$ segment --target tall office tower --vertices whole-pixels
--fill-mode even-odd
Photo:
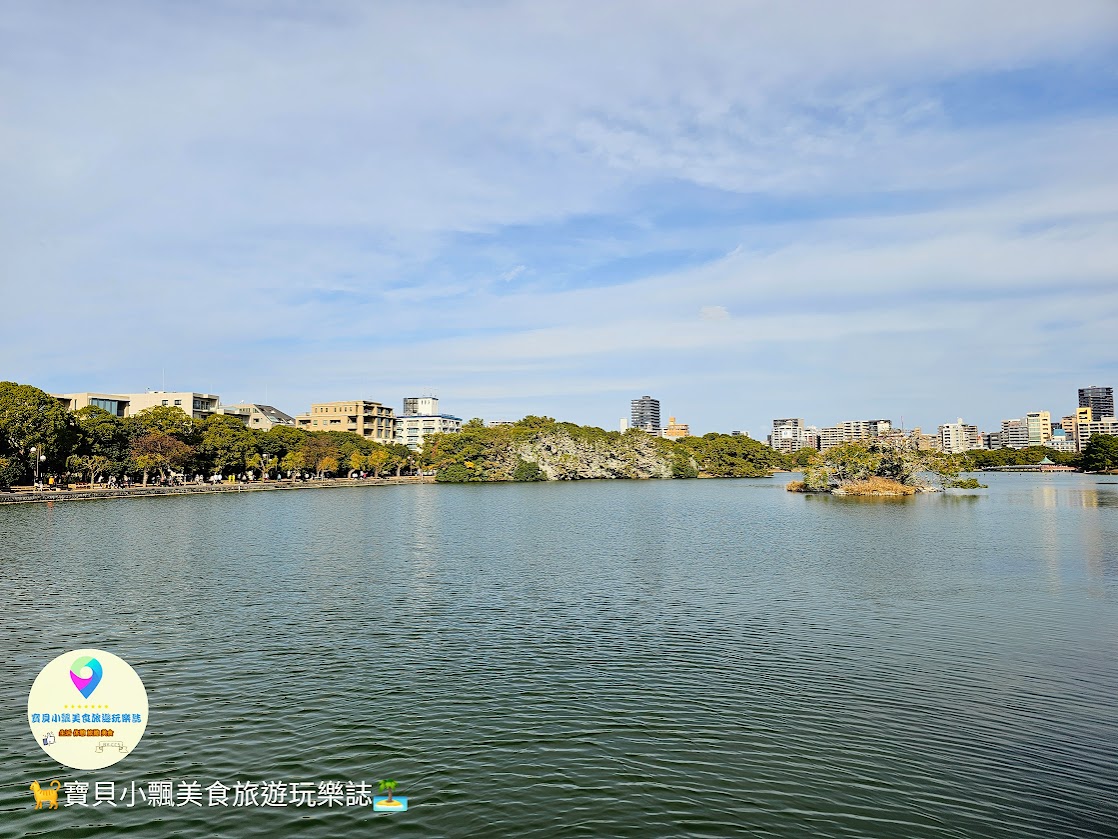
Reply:
[[[1079,406],[1092,408],[1092,421],[1101,421],[1104,417],[1115,417],[1113,387],[1090,386],[1078,389]]]
[[[638,399],[631,400],[631,418],[630,427],[642,430],[659,435],[660,431],[660,401],[646,395]]]

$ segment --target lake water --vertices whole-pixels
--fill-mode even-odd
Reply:
[[[387,487],[0,507],[2,770],[0,836],[291,836],[730,837],[1118,837],[1118,477],[1032,474],[982,476],[990,490],[883,500],[805,496],[783,492],[784,479]],[[27,693],[39,669],[58,654],[81,647],[103,648],[128,660],[146,681],[151,707],[146,735],[136,751],[110,769],[84,773],[56,766],[33,741],[26,722]],[[407,814],[374,815],[369,808],[100,807],[34,812],[31,780],[131,783],[368,780],[387,778],[410,800]]]

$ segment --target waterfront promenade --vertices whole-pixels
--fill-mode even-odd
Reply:
[[[59,501],[102,500],[158,496],[174,496],[204,494],[355,487],[384,486],[404,484],[433,483],[435,478],[426,476],[408,476],[397,478],[336,478],[299,481],[259,481],[198,485],[194,484],[163,486],[142,486],[88,489],[80,488],[45,487],[40,490],[28,487],[15,487],[9,492],[0,492],[0,504],[51,502]]]

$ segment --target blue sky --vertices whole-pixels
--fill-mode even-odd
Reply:
[[[986,428],[1030,410],[1070,411],[1077,386],[1118,383],[1118,7],[1112,0],[945,2],[583,2],[65,3],[6,4],[0,38],[0,279],[7,306],[0,375],[56,391],[135,391],[166,386],[219,393],[225,401],[267,401],[295,414],[317,401],[365,397],[397,406],[404,396],[435,391],[449,412],[498,420],[536,413],[610,428],[646,392],[696,431],[744,429],[760,437],[773,417],[800,416],[817,425],[878,416],[929,428],[961,416]]]

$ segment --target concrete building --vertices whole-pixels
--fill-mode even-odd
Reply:
[[[462,430],[462,418],[438,413],[439,400],[431,395],[425,397],[405,398],[403,402],[404,413],[396,421],[396,442],[407,446],[413,450],[418,450],[422,447],[424,436],[439,433],[456,433]]]
[[[1074,450],[1078,451],[1078,426],[1083,423],[1091,423],[1095,418],[1091,406],[1082,406],[1077,409],[1075,413],[1062,418],[1060,424],[1066,435],[1075,441],[1077,448]]]
[[[1115,406],[1113,392],[1113,388],[1100,386],[1091,386],[1078,389],[1078,403],[1080,407],[1090,407],[1094,417],[1097,420],[1115,416]]]
[[[1025,418],[1028,434],[1028,445],[1033,446],[1041,446],[1051,439],[1052,435],[1051,415],[1049,411],[1028,412]]]
[[[668,425],[662,432],[663,437],[670,439],[677,440],[690,436],[689,425],[682,423],[677,423],[675,417],[670,416]]]
[[[846,443],[871,440],[886,434],[892,430],[891,420],[879,419],[874,420],[848,421],[820,430],[820,449],[824,450]]]
[[[247,427],[267,431],[276,426],[295,426],[295,418],[272,406],[256,403],[239,403],[232,405],[220,405],[217,410],[218,413],[235,416],[242,420]]]
[[[631,415],[630,426],[660,436],[661,428],[660,401],[646,395],[638,399],[631,400]]]
[[[1045,444],[1056,451],[1072,453],[1078,451],[1074,436],[1068,435],[1062,428],[1053,431],[1053,437]]]
[[[143,393],[122,394],[130,402],[126,415],[134,415],[148,408],[159,406],[177,407],[197,420],[204,420],[218,412],[220,401],[219,395],[194,392],[150,391]]]
[[[115,416],[123,418],[128,415],[129,399],[124,395],[85,392],[69,394],[52,394],[63,406],[68,411],[76,411],[92,405],[103,409]]]
[[[1108,416],[1101,419],[1088,422],[1078,423],[1077,428],[1076,443],[1078,451],[1084,451],[1092,435],[1099,434],[1118,436],[1118,419],[1113,416]]]
[[[982,442],[982,446],[984,449],[991,450],[1002,448],[1000,432],[984,432],[981,434]]]
[[[404,398],[402,416],[437,415],[439,402],[438,398],[434,396],[425,396],[421,397],[414,397]]]
[[[982,448],[982,439],[977,427],[963,422],[962,418],[958,418],[956,423],[943,424],[938,427],[939,435],[939,444],[942,451],[950,453],[961,453]]]
[[[396,438],[396,425],[397,419],[392,408],[371,400],[356,400],[312,404],[309,412],[296,416],[295,421],[298,427],[313,431],[346,431],[358,434],[364,438],[383,443],[394,443]]]
[[[803,448],[812,448],[818,450],[820,446],[820,432],[818,428],[813,426],[805,426],[803,418],[780,418],[772,420],[772,431],[768,436],[768,445],[772,448],[785,453],[792,453]]]
[[[1000,447],[1018,449],[1027,447],[1029,443],[1029,434],[1028,425],[1025,419],[1009,419],[1002,422],[1000,436]]]

